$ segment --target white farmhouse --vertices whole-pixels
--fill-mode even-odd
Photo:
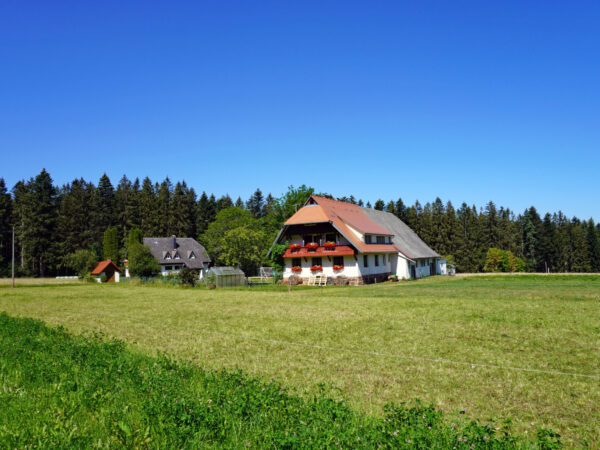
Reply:
[[[285,222],[274,243],[290,243],[283,256],[285,264],[283,277],[287,280],[292,274],[306,279],[312,275],[322,274],[330,277],[345,276],[352,282],[361,284],[384,281],[393,274],[401,278],[419,278],[445,272],[445,264],[439,255],[425,244],[409,227],[393,214],[359,206],[318,196],[311,196],[302,208]]]

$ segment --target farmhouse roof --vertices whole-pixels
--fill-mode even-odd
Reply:
[[[91,273],[91,275],[101,275],[104,271],[105,273],[106,269],[112,266],[113,269],[121,273],[122,273],[122,270],[110,260],[106,260],[98,263]]]
[[[191,269],[200,269],[204,267],[204,264],[210,262],[210,259],[206,252],[205,248],[193,238],[182,238],[173,236],[171,237],[144,237],[143,244],[149,247],[154,257],[158,260],[159,264],[184,264]]]
[[[389,230],[393,234],[392,241],[400,250],[406,256],[411,259],[430,258],[437,258],[441,256],[433,250],[409,227],[400,219],[393,214],[386,212],[368,208],[361,207],[361,210],[375,222]]]

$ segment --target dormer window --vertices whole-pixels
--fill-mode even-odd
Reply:
[[[194,259],[196,258],[194,253],[192,252],[190,255],[189,259]]]
[[[377,236],[377,244],[385,244],[386,242],[385,236]]]
[[[367,244],[371,244],[372,242],[372,236],[370,235],[365,235],[365,243]]]
[[[170,254],[167,253],[165,256],[165,260],[170,260],[171,258]]]
[[[174,259],[180,259],[180,257],[178,253],[176,252],[174,256]]]

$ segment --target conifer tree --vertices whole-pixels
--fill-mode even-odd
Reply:
[[[95,200],[93,208],[93,220],[95,231],[95,239],[100,240],[105,229],[116,224],[115,211],[115,202],[114,189],[108,176],[104,173],[100,179],[96,191]]]
[[[264,200],[263,195],[260,189],[257,189],[247,202],[246,207],[252,214],[255,218],[259,218],[263,216],[262,215],[264,204]]]
[[[227,194],[226,194],[222,196],[216,201],[216,211],[217,213],[224,209],[234,206],[231,197]]]
[[[395,214],[395,204],[393,201],[389,201],[386,206],[385,209],[386,212],[393,214]]]
[[[24,229],[24,246],[28,251],[27,259],[34,275],[43,277],[50,273],[56,266],[56,242],[55,238],[58,210],[58,190],[53,186],[51,177],[44,168],[35,178],[30,180],[28,184],[29,194],[29,202],[28,209],[22,218]]]
[[[147,177],[145,177],[142,183],[142,188],[139,197],[139,205],[140,217],[139,221],[141,225],[141,228],[145,236],[160,237],[159,230],[157,208],[157,203],[156,192],[151,180]]]
[[[594,221],[590,218],[586,225],[586,237],[588,252],[588,258],[590,271],[595,272],[600,272],[600,240],[597,233]]]
[[[383,211],[385,206],[384,202],[382,199],[378,199],[375,203],[374,205],[374,209],[376,210]]]
[[[159,236],[165,237],[173,234],[170,229],[171,215],[171,206],[173,186],[168,176],[159,186],[157,198],[157,220]]]
[[[240,196],[239,198],[239,195],[236,201],[234,206],[238,208],[244,209],[244,204]]]
[[[406,223],[406,207],[402,199],[398,198],[396,201],[394,209],[394,214],[400,219],[404,222]]]
[[[64,258],[78,250],[84,250],[89,249],[93,241],[94,237],[93,231],[90,226],[93,215],[95,189],[91,183],[87,183],[83,178],[75,179],[69,184],[63,187],[58,216],[58,235],[61,239],[60,245],[61,257],[64,263]]]
[[[10,264],[12,248],[12,199],[10,194],[8,193],[4,179],[0,177],[0,277],[9,275],[10,269]]]

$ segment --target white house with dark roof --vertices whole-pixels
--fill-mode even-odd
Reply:
[[[311,196],[302,208],[286,221],[275,240],[275,243],[290,243],[283,256],[285,265],[283,276],[285,280],[294,274],[306,279],[312,275],[322,274],[331,277],[343,276],[358,284],[383,281],[393,274],[401,278],[416,278],[443,273],[441,256],[427,246],[409,227],[393,214],[319,196]]]
[[[190,269],[197,270],[202,273],[208,270],[210,259],[204,247],[192,238],[180,238],[172,236],[167,238],[151,237],[144,237],[143,244],[148,246],[161,267],[161,274],[165,276],[171,273],[177,272],[185,266]]]

